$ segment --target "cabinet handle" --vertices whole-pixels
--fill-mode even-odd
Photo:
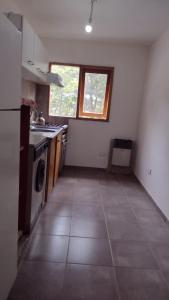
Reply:
[[[33,66],[34,64],[34,62],[30,60],[27,60],[27,62],[28,64]]]
[[[40,74],[45,74],[44,70],[43,72],[39,67],[37,68],[36,68],[38,72],[42,73]]]

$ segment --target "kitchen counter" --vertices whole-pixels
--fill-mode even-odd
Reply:
[[[37,146],[47,139],[47,138],[39,134],[30,132],[29,139],[29,145],[33,146]]]
[[[32,145],[36,146],[46,139],[50,139],[50,140],[58,136],[58,134],[60,134],[63,130],[64,129],[60,128],[54,132],[40,132],[30,131],[29,142],[30,145]]]

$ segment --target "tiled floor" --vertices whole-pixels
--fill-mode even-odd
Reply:
[[[106,175],[105,172],[96,170],[66,169],[63,176],[59,180],[34,230],[25,256],[20,268],[18,276],[8,300],[112,300],[169,300],[169,228],[145,192],[135,179],[129,175]]]

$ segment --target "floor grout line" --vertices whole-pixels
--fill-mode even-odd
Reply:
[[[66,257],[64,262],[58,262],[50,260],[38,260],[26,259],[28,260],[23,259],[23,263],[26,262],[35,262],[57,264],[64,264],[64,272],[62,285],[61,294],[64,290],[64,286],[67,269],[68,265],[81,265],[86,266],[105,267],[113,269],[114,278],[115,282],[115,287],[117,294],[118,299],[121,300],[119,283],[117,277],[117,269],[121,268],[126,269],[151,270],[155,270],[159,272],[163,280],[169,291],[169,283],[165,277],[164,271],[161,267],[160,263],[153,251],[151,241],[147,240],[147,239],[139,221],[134,211],[134,209],[129,202],[127,193],[124,182],[120,180],[120,175],[118,178],[118,182],[121,184],[125,199],[128,202],[129,208],[134,216],[135,216],[136,222],[145,237],[145,241],[138,241],[141,243],[147,244],[150,251],[159,268],[160,269],[152,268],[145,268],[122,266],[116,266],[115,260],[111,244],[111,240],[115,241],[130,242],[130,240],[117,239],[115,240],[111,239],[109,230],[108,221],[106,215],[106,211],[104,205],[104,199],[100,189],[104,186],[100,184],[98,178],[98,190],[99,206],[103,213],[103,221],[98,218],[98,222],[101,221],[105,223],[107,236],[105,237],[75,236],[71,235],[73,215],[73,208],[74,202],[71,203],[72,210],[71,215],[68,216],[44,215],[45,216],[60,218],[70,218],[69,230],[69,234],[67,235],[56,234],[46,233],[39,233],[35,231],[30,237],[28,244],[26,248],[26,254],[27,254],[32,244],[32,240],[35,235],[51,236],[60,237],[66,237],[68,242],[67,246],[67,250]],[[93,264],[78,263],[68,262],[71,238],[106,240],[109,245],[109,249],[111,257],[112,265],[107,265],[103,264],[99,265]],[[74,184],[73,189],[73,194],[76,192]],[[75,218],[82,218],[79,216],[75,216]],[[79,204],[82,206],[89,206],[87,205]],[[63,201],[58,203],[64,203]],[[64,183],[62,187],[64,188]],[[43,218],[43,215],[40,216]],[[106,186],[103,187],[106,188]],[[118,195],[113,195],[116,196]]]
[[[117,294],[119,300],[121,299],[120,295],[120,291],[117,278],[116,273],[115,263],[113,254],[112,250],[110,237],[108,228],[107,219],[105,213],[104,207],[102,204],[102,208],[104,216],[106,227],[108,239],[109,246],[111,255],[112,263],[112,267],[114,267],[114,272],[115,282]]]
[[[162,271],[161,266],[158,260],[154,254],[154,253],[151,247],[151,241],[148,241],[145,234],[144,233],[141,226],[142,225],[138,218],[137,217],[135,213],[134,209],[131,204],[130,205],[128,198],[130,197],[126,194],[128,193],[125,190],[126,197],[130,207],[132,211],[135,216],[137,222],[140,228],[143,233],[143,236],[144,234],[146,241],[147,246],[148,244],[148,250],[149,248],[151,255],[152,253],[152,256],[157,264],[157,265],[159,269],[156,270],[160,271],[161,276],[163,280],[168,288],[169,290],[169,281],[168,283],[163,273],[163,269]],[[147,225],[148,227],[148,224]]]
[[[164,271],[161,267],[161,265],[159,261],[154,253],[152,248],[151,243],[149,240],[148,243],[147,242],[150,251],[157,264],[159,268],[159,270],[164,282],[165,282],[168,288],[169,291],[169,281],[168,283],[163,273]]]

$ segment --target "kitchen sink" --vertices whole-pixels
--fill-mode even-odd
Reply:
[[[40,125],[34,124],[36,125],[30,125],[30,130],[36,132],[41,132],[54,133],[60,131],[58,130],[65,128],[59,125]]]
[[[38,132],[55,132],[59,129],[42,128],[31,128],[31,131]]]

